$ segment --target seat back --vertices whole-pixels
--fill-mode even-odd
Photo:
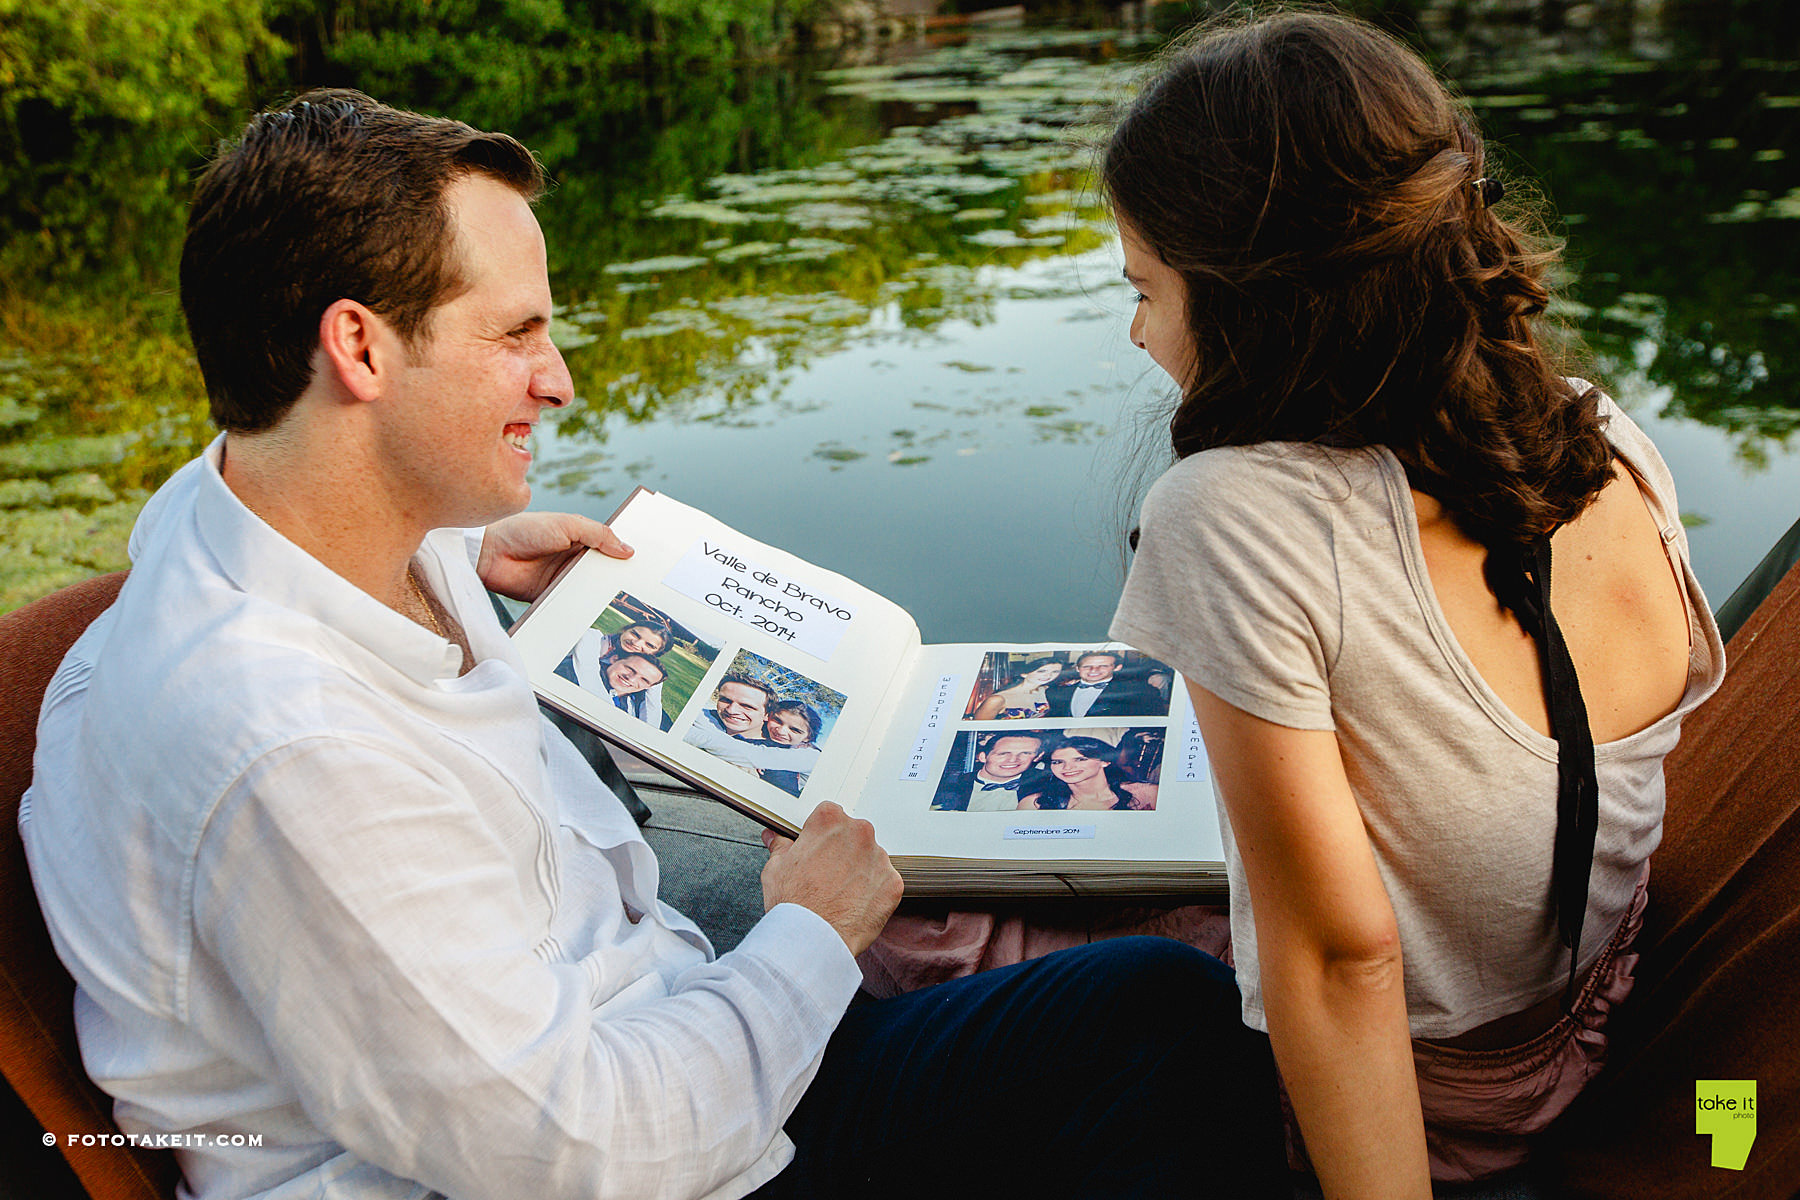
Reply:
[[[1663,842],[1651,860],[1650,899],[1637,947],[1641,954],[1637,986],[1614,1020],[1608,1066],[1553,1131],[1546,1180],[1560,1197],[1710,1197],[1790,1199],[1800,1187],[1800,1042],[1794,1034],[1800,1007],[1800,565],[1795,565],[1748,619],[1727,646],[1728,671],[1721,689],[1686,720],[1679,745],[1665,762],[1668,790]],[[1711,1137],[1696,1134],[1696,1081],[1756,1079],[1757,1134],[1742,1171],[1711,1166]]]
[[[32,888],[17,825],[18,804],[31,779],[38,713],[47,684],[71,644],[115,598],[126,576],[122,572],[86,580],[0,618],[0,798],[5,801],[0,821],[0,1063],[7,1081],[44,1130],[63,1136],[58,1147],[84,1189],[97,1200],[159,1200],[174,1196],[179,1173],[172,1153],[121,1146],[66,1146],[66,1134],[116,1133],[110,1099],[87,1077],[78,1054],[73,1017],[74,982],[55,955]]]

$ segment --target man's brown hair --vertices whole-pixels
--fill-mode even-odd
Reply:
[[[464,289],[445,194],[450,185],[472,173],[486,174],[533,200],[544,185],[542,167],[525,147],[507,135],[483,132],[456,121],[396,110],[353,90],[321,88],[255,116],[235,142],[225,142],[199,182],[189,216],[180,269],[181,300],[217,425],[231,432],[254,433],[276,426],[310,382],[321,313],[339,299],[353,299],[384,317],[411,346],[429,337],[429,313]]]
[[[767,697],[765,704],[774,703],[780,699],[773,687],[763,681],[740,672],[732,672],[721,678],[715,690],[715,695],[722,691],[723,686],[731,683],[761,691]]]

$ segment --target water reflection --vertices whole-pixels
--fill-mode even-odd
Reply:
[[[558,427],[539,503],[574,503],[602,517],[630,486],[643,483],[733,516],[753,532],[854,575],[914,610],[931,638],[1093,635],[1111,608],[1132,489],[1161,462],[1152,439],[1107,439],[1158,408],[1162,385],[1124,339],[1125,300],[1105,215],[1092,207],[1078,127],[1099,102],[1122,93],[1135,64],[1118,44],[1071,37],[1055,47],[1020,37],[991,39],[899,63],[825,74],[837,94],[872,107],[882,135],[809,167],[726,175],[648,206],[644,221],[685,227],[696,252],[676,265],[631,263],[614,290],[647,305],[634,317],[601,287],[571,305],[572,318],[604,307],[609,318],[571,357],[589,404]],[[1463,83],[1516,174],[1543,179],[1572,234],[1564,318],[1589,341],[1593,369],[1665,446],[1681,483],[1703,581],[1722,597],[1796,513],[1800,471],[1787,443],[1800,414],[1794,384],[1799,323],[1779,284],[1800,274],[1787,236],[1793,183],[1780,97],[1795,79],[1791,65],[1765,64],[1722,74],[1715,64],[1647,61],[1589,48],[1584,59],[1524,75],[1502,45],[1485,56],[1451,46]],[[1019,547],[996,587],[1007,599],[971,608],[966,591],[918,569],[916,540],[927,531],[934,561],[981,563],[998,536]],[[821,262],[794,275],[731,277],[720,264],[790,262],[801,238]],[[656,372],[645,353],[682,364]]]
[[[1128,301],[1106,216],[1093,206],[1081,136],[1097,107],[1123,91],[1150,41],[1109,32],[1001,31],[952,45],[895,47],[883,61],[748,68],[499,120],[541,151],[559,184],[541,207],[561,308],[555,328],[582,397],[540,444],[536,503],[606,515],[635,484],[657,487],[886,593],[916,613],[929,640],[1093,636],[1111,611],[1134,490],[1161,462],[1151,426],[1165,387],[1123,335]],[[1662,444],[1680,483],[1702,581],[1719,600],[1800,510],[1800,387],[1800,247],[1794,63],[1718,59],[1637,27],[1548,37],[1518,28],[1454,30],[1426,19],[1426,34],[1463,84],[1517,175],[1543,180],[1571,236],[1566,318],[1588,339],[1597,372]],[[122,560],[124,533],[144,494],[205,440],[198,384],[169,292],[83,298],[80,322],[20,308],[32,281],[4,281],[5,327],[36,354],[0,351],[0,608]]]
[[[721,173],[682,191],[643,200],[641,243],[673,251],[607,263],[559,280],[570,300],[557,331],[586,404],[562,418],[548,470],[557,481],[572,480],[564,444],[605,439],[609,422],[675,418],[736,426],[786,413],[778,401],[797,370],[858,343],[905,339],[953,320],[984,324],[1005,298],[1078,295],[1085,285],[1067,265],[1046,273],[1021,270],[1053,253],[1078,253],[1105,244],[1111,232],[1082,198],[1088,157],[1069,130],[1118,86],[1121,42],[1113,33],[1015,33],[884,64],[823,71],[817,77],[849,128],[874,126],[876,134],[841,147],[815,164]],[[839,464],[868,454],[829,440],[813,452]],[[581,490],[598,495],[617,488],[617,480],[595,475]],[[923,457],[916,442],[886,456],[910,464]]]

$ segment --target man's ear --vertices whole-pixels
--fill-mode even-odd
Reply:
[[[349,299],[338,299],[323,311],[319,327],[318,354],[324,358],[317,369],[329,371],[343,390],[358,401],[372,401],[379,397],[386,376],[397,364],[395,352],[404,353],[404,346],[392,326],[363,304]]]

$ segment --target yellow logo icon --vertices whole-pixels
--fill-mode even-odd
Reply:
[[[1696,1135],[1711,1135],[1711,1166],[1742,1171],[1756,1136],[1756,1080],[1696,1080]]]

